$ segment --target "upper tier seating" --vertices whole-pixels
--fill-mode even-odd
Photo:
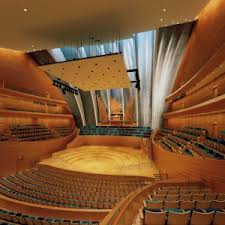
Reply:
[[[135,177],[111,176],[87,174],[59,169],[42,165],[36,166],[38,167],[0,179],[0,193],[6,196],[22,201],[52,206],[78,208],[111,209],[124,197],[136,189],[145,185],[147,178]]]
[[[155,190],[150,193],[149,198],[143,201],[144,207],[140,210],[139,215],[141,219],[141,224],[146,225],[153,225],[157,224],[166,225],[186,225],[190,224],[195,225],[225,225],[225,194],[221,193],[213,193],[213,191],[200,186],[191,186],[187,187],[181,186],[163,186]]]
[[[49,140],[69,135],[73,133],[74,129],[70,127],[57,127],[50,129],[46,127],[43,125],[38,124],[32,125],[20,125],[14,124],[16,125],[10,125],[9,128],[9,134],[7,137],[0,135],[0,141],[10,140],[25,141],[32,141]]]
[[[11,135],[15,136],[16,140],[21,141],[33,141],[42,140],[51,139],[55,138],[55,135],[46,127],[42,125],[36,124],[38,125],[12,125],[8,128],[10,128]]]
[[[200,128],[185,127],[182,131],[168,128],[164,128],[159,131],[156,137],[160,145],[167,150],[177,153],[184,154],[196,157],[204,158],[207,157],[217,159],[225,159],[225,141],[206,136],[208,130]]]
[[[19,213],[6,210],[0,209],[0,225],[16,224],[29,225],[38,225],[36,224],[43,225],[47,225],[51,224],[58,225],[66,225],[70,224],[77,225],[97,225],[100,223],[97,221],[92,221],[84,220],[86,221],[74,220],[68,220],[60,218],[56,218],[42,217],[27,215]]]

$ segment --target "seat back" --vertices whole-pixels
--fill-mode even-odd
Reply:
[[[211,200],[215,200],[217,196],[217,194],[215,193],[211,193],[213,194],[206,194],[205,196],[205,200],[210,201]]]
[[[179,201],[164,201],[164,209],[168,209],[179,208]]]
[[[209,213],[203,213],[195,211],[193,211],[190,223],[190,225],[210,225],[212,223],[214,215],[214,211],[213,211]]]
[[[159,200],[163,201],[165,199],[165,195],[152,195],[152,200]]]
[[[190,194],[180,194],[179,199],[180,200],[187,201],[191,201],[192,197],[192,195]]]
[[[215,214],[213,222],[213,225],[225,225],[225,212],[223,212],[217,211]]]
[[[202,200],[200,200],[196,202],[196,209],[205,209],[210,208],[212,201]]]
[[[179,196],[177,195],[166,195],[166,200],[169,201],[177,201]]]
[[[195,207],[195,201],[180,201],[180,209],[184,209],[185,210],[190,209],[194,209]]]
[[[166,217],[166,213],[164,212],[153,212],[146,210],[145,209],[144,220],[144,224],[147,225],[164,225],[165,223]]]
[[[174,212],[169,212],[168,214],[168,218],[167,225],[187,225],[189,222],[191,211],[187,211],[189,212],[180,213]]]
[[[217,197],[217,200],[224,201],[225,201],[225,194],[223,193],[219,193]]]
[[[213,200],[211,206],[211,208],[218,209],[220,209],[225,208],[225,201]]]
[[[147,200],[146,203],[147,208],[152,209],[159,209],[163,208],[163,201],[155,201]]]
[[[205,196],[204,194],[193,194],[192,196],[192,200],[196,201],[199,200],[204,200]]]

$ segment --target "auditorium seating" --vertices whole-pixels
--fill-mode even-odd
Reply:
[[[54,127],[50,129],[43,125],[37,124],[33,125],[27,124],[29,125],[22,125],[14,124],[9,126],[9,131],[7,135],[0,134],[0,142],[3,141],[20,141],[18,142],[31,141],[49,140],[53,139],[67,136],[73,133],[74,129],[71,127]]]
[[[22,172],[0,179],[0,193],[8,197],[22,201],[45,205],[72,208],[84,208],[107,209],[111,209],[124,197],[138,188],[144,186],[147,178],[135,177],[111,176],[87,174],[59,169],[42,165],[38,165],[38,166],[27,171]]]
[[[225,159],[225,142],[221,139],[217,139],[207,136],[207,130],[202,128],[185,127],[183,130],[178,130],[166,128],[161,129],[158,133],[156,138],[159,144],[165,149],[172,152],[202,158]]]
[[[58,225],[67,225],[71,224],[76,225],[98,225],[99,223],[98,221],[94,221],[82,220],[83,221],[77,220],[68,220],[60,218],[56,218],[42,217],[27,215],[16,212],[0,209],[0,224],[2,225],[13,224],[32,225],[47,225],[51,224]]]
[[[205,188],[202,186],[163,186],[153,191],[149,194],[149,199],[145,199],[143,202],[143,208],[139,210],[139,215],[141,219],[141,224],[146,225],[153,225],[157,224],[168,225],[185,225],[189,224],[196,225],[209,225],[213,224],[218,225],[225,225],[225,193],[214,193],[211,189]]]
[[[10,128],[11,135],[15,136],[16,140],[19,141],[33,141],[42,140],[51,139],[55,138],[55,135],[46,127],[42,125],[36,124],[38,125],[12,125],[8,128]]]

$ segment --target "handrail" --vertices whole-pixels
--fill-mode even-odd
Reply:
[[[155,182],[148,185],[133,192],[119,203],[106,217],[101,223],[101,225],[125,225],[132,224],[134,217],[138,212],[138,211],[143,205],[143,200],[148,197],[149,192],[154,190],[159,187],[163,185],[177,185],[184,186],[192,184],[195,185],[201,185],[201,182],[198,180],[193,181],[189,181],[178,179],[180,180],[174,179],[169,179],[171,180]]]
[[[210,63],[213,63],[215,59],[218,59],[218,56],[222,58],[216,64],[220,65],[223,59],[224,62],[225,53],[224,48],[225,50],[225,42],[221,47],[207,62],[196,74],[183,85],[175,91],[168,96],[166,97],[165,101],[167,102],[175,100],[176,97],[183,94],[189,89],[196,83],[203,78],[204,74],[204,71],[211,67],[211,71],[212,70],[216,67],[212,67],[212,64]]]

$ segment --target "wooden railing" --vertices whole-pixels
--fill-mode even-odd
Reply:
[[[191,184],[192,185],[197,185],[202,186],[202,183],[198,180],[194,181],[184,180],[182,180],[171,179],[166,181],[155,182],[144,187],[133,192],[121,201],[105,218],[101,223],[101,225],[131,225],[135,217],[138,213],[139,209],[143,207],[143,200],[147,198],[148,198],[149,193],[154,190],[161,186],[172,185],[186,186]]]

